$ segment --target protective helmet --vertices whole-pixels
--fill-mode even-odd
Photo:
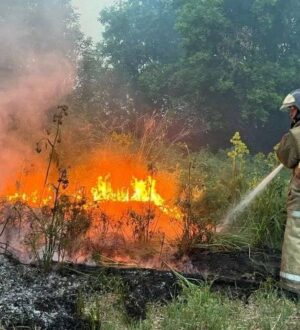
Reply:
[[[287,95],[283,101],[282,105],[280,108],[280,110],[287,110],[292,106],[296,106],[300,111],[300,89],[297,89]]]

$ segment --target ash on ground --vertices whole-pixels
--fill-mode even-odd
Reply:
[[[80,287],[82,286],[82,279],[73,275],[65,277],[53,272],[46,275],[36,268],[21,264],[14,260],[3,255],[0,255],[0,275],[1,279],[0,284],[0,328],[8,329],[19,326],[24,326],[32,328],[51,329],[75,329],[81,326],[76,318],[76,296]]]
[[[171,300],[179,291],[176,277],[172,272],[167,272],[143,269],[126,269],[95,267],[84,265],[56,265],[50,273],[44,273],[38,268],[32,265],[25,265],[10,257],[0,254],[0,329],[14,329],[18,327],[27,327],[31,329],[64,329],[89,329],[89,324],[78,311],[78,298],[82,295],[88,296],[94,294],[105,295],[107,291],[107,279],[120,278],[124,290],[123,301],[124,309],[129,317],[136,319],[142,319],[146,317],[146,306],[148,302],[153,301],[165,302]]]
[[[91,266],[81,264],[55,264],[51,272],[45,273],[35,266],[22,264],[15,259],[6,255],[0,254],[0,329],[13,329],[19,327],[26,327],[30,329],[89,329],[89,323],[78,310],[78,299],[81,295],[88,297],[94,294],[106,296],[110,289],[106,282],[117,278],[122,287],[122,303],[127,316],[134,319],[145,319],[147,304],[151,302],[166,303],[180,294],[182,281],[177,273],[169,270],[164,270]],[[178,261],[183,269],[194,274],[182,274],[195,283],[211,281],[211,290],[220,291],[227,294],[234,299],[247,299],[261,284],[267,278],[278,279],[280,257],[276,251],[262,252],[253,252],[249,256],[249,251],[229,252],[213,252],[196,249],[187,257]]]

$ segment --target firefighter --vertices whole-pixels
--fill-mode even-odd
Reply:
[[[281,110],[289,111],[291,122],[291,128],[289,132],[284,135],[277,149],[277,155],[282,164],[286,167],[292,169],[293,172],[288,191],[287,206],[287,219],[282,250],[282,255],[280,277],[283,288],[295,293],[300,294],[300,89],[297,89],[286,96],[281,107]]]

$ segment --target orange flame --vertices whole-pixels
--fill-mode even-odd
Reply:
[[[91,191],[93,198],[95,202],[107,201],[126,202],[151,202],[155,205],[160,208],[164,211],[168,210],[163,207],[165,201],[156,190],[156,180],[152,176],[148,176],[145,180],[133,177],[131,184],[131,188],[122,188],[115,191],[112,187],[109,174],[104,177],[99,175],[97,186],[92,188]]]
[[[98,208],[107,215],[112,223],[118,223],[123,222],[123,232],[127,233],[129,237],[133,235],[129,233],[128,222],[126,218],[133,209],[137,215],[144,216],[150,209],[155,215],[151,222],[152,230],[162,233],[171,239],[176,238],[180,233],[182,215],[180,210],[175,204],[178,186],[176,174],[159,171],[155,175],[150,175],[145,163],[136,160],[135,155],[121,154],[110,151],[101,151],[72,168],[68,174],[70,183],[69,188],[60,192],[69,196],[75,201],[79,201],[84,197],[87,201],[85,208],[93,211],[95,207],[93,224],[88,233],[88,237],[96,239],[100,220],[96,213]],[[21,178],[16,186],[10,185],[1,195],[8,196],[7,201],[21,201],[35,207],[52,204],[54,200],[54,191],[52,185],[48,185],[45,189],[37,189],[43,186],[45,172],[40,169],[47,167],[40,165],[17,176]],[[55,184],[55,171],[52,172],[48,181]],[[173,220],[178,221],[175,225]]]

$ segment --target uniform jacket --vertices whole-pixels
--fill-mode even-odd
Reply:
[[[300,122],[299,122],[286,134],[285,134],[280,142],[278,147],[276,151],[278,157],[282,164],[288,168],[293,169],[297,166],[300,160],[299,157],[299,146],[296,145],[300,142],[296,139],[295,138],[295,134],[292,134],[293,131],[299,131],[300,127]]]
[[[276,151],[278,157],[282,164],[286,167],[292,169],[293,172],[290,184],[288,195],[288,199],[287,203],[288,211],[300,210],[300,168],[299,164],[300,158],[300,122],[298,122],[288,133],[283,136]]]
[[[300,121],[288,133],[284,135],[276,151],[279,159],[285,166],[293,170],[292,177],[289,188],[287,202],[287,219],[283,244],[282,248],[281,269],[280,274],[282,281],[283,287],[300,295],[300,169],[299,165],[300,157]]]

